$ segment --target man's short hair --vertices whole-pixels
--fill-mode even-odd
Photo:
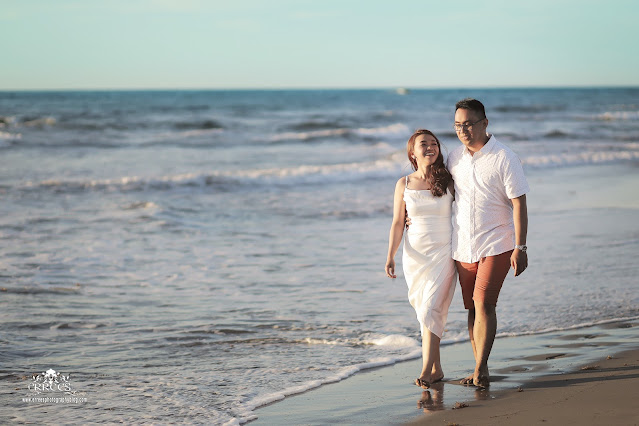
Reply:
[[[480,101],[473,98],[466,98],[456,103],[456,107],[455,112],[459,109],[467,109],[477,113],[478,116],[482,118],[486,118],[486,115],[484,105]]]

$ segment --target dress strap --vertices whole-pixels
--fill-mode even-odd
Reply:
[[[409,176],[408,174],[405,178],[405,189],[408,189],[408,186]]]

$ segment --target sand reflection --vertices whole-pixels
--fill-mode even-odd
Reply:
[[[423,409],[424,413],[426,413],[443,410],[444,408],[444,384],[441,382],[432,384],[430,389],[423,391],[421,397],[417,403],[418,408]]]

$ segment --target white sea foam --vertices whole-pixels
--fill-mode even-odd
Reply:
[[[309,337],[305,338],[304,342],[309,344],[320,345],[368,345],[385,346],[391,348],[409,348],[417,346],[421,344],[413,338],[401,335],[388,335],[383,337],[359,339],[317,339]]]
[[[128,210],[147,209],[156,209],[160,207],[156,204],[156,203],[148,201],[139,201],[141,202],[136,202],[126,205],[121,208],[124,210]]]
[[[639,120],[639,111],[633,110],[629,111],[620,111],[606,112],[601,114],[597,116],[598,119],[607,121],[624,120]]]
[[[400,335],[390,335],[382,338],[376,339],[369,343],[380,346],[399,347],[411,347],[418,346],[421,344],[414,339],[406,336]]]
[[[15,125],[16,119],[16,117],[14,116],[0,116],[0,128],[2,128],[8,126]]]
[[[403,123],[396,123],[387,126],[376,128],[359,128],[355,130],[357,134],[368,136],[392,136],[405,134],[410,132],[409,128]]]
[[[162,176],[155,178],[146,178],[138,176],[126,176],[114,179],[74,180],[49,179],[38,182],[28,181],[22,185],[22,189],[49,188],[59,191],[97,190],[116,191],[132,191],[148,189],[169,189],[184,186],[196,186],[201,187],[234,184],[260,185],[283,184],[311,184],[341,182],[357,179],[395,176],[401,169],[400,165],[391,159],[387,158],[373,161],[357,163],[345,163],[326,165],[306,165],[284,168],[274,168],[232,171],[223,171],[208,173],[187,173]]]
[[[22,138],[22,134],[20,133],[12,133],[8,132],[0,131],[0,140],[18,140]]]
[[[304,339],[305,343],[313,345],[339,345],[347,343],[347,339],[337,339],[333,340],[325,339],[317,339],[308,337]]]
[[[421,356],[421,348],[417,342],[413,339],[405,336],[397,335],[390,335],[374,340],[375,344],[386,346],[390,346],[413,347],[413,350],[401,355],[374,358],[366,362],[341,368],[331,375],[319,380],[310,380],[302,385],[292,386],[280,391],[258,396],[243,405],[238,420],[241,425],[258,417],[254,413],[255,409],[283,399],[289,396],[299,394],[319,387],[323,385],[337,382],[347,378],[361,371],[374,368],[392,365],[399,362],[417,358]]]
[[[270,139],[272,141],[297,140],[306,140],[318,138],[325,138],[337,136],[342,136],[352,134],[363,136],[372,137],[393,136],[405,134],[409,132],[408,127],[402,123],[396,123],[391,125],[374,128],[340,128],[334,129],[316,130],[304,132],[287,132],[273,135]]]
[[[40,118],[39,118],[23,122],[22,125],[29,127],[38,127],[51,126],[55,125],[57,122],[56,118],[51,117],[42,117]]]
[[[606,150],[606,151],[579,152],[573,153],[560,153],[547,155],[531,156],[522,158],[522,164],[533,167],[552,167],[571,166],[606,163],[612,163],[622,161],[627,161],[639,159],[639,150],[617,151]]]
[[[269,139],[272,141],[297,140],[306,140],[314,138],[318,138],[336,136],[342,136],[347,134],[352,130],[345,128],[340,129],[318,130],[313,131],[303,132],[287,132],[274,135]]]
[[[220,171],[204,173],[185,173],[155,177],[126,176],[114,179],[74,180],[49,179],[38,182],[28,181],[21,186],[25,189],[50,188],[61,192],[84,190],[130,191],[150,189],[171,189],[179,187],[193,187],[226,186],[235,188],[239,185],[256,186],[314,184],[327,184],[366,179],[388,179],[401,175],[409,170],[405,156],[405,151],[401,150],[379,159],[371,161],[272,168]],[[523,165],[534,168],[552,168],[631,161],[639,159],[639,143],[632,142],[601,147],[597,150],[534,155],[520,155]]]

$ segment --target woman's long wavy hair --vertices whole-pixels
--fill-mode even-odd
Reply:
[[[430,131],[425,129],[418,129],[409,139],[407,143],[407,155],[414,171],[418,170],[417,160],[413,158],[414,152],[415,142],[418,136],[423,135],[431,135],[436,141],[439,149],[439,153],[433,165],[429,167],[428,178],[430,184],[432,196],[440,197],[446,194],[449,183],[452,181],[452,176],[446,168],[441,150],[441,144],[437,137]]]

